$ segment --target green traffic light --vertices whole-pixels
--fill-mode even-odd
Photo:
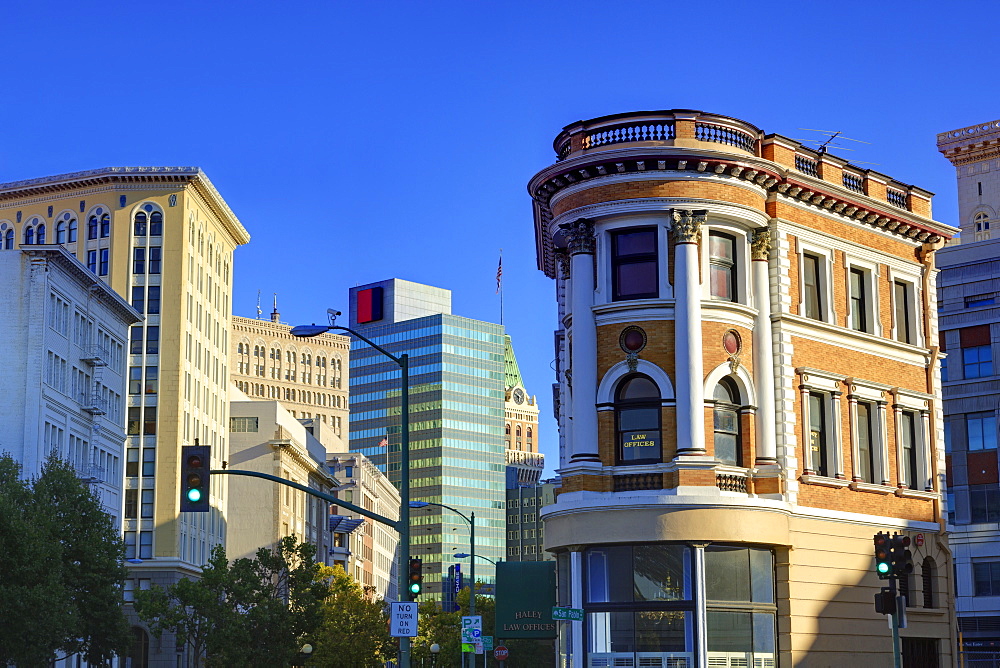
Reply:
[[[187,491],[187,497],[190,502],[195,503],[201,500],[202,495],[201,490],[196,488],[193,488]]]
[[[889,570],[889,564],[884,562],[881,562],[877,564],[877,568],[878,572],[883,574],[888,572]]]
[[[413,594],[419,594],[421,589],[421,585],[417,583],[414,583],[410,585],[410,592]]]

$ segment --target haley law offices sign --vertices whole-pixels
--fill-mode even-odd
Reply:
[[[556,578],[554,562],[498,562],[496,573],[496,621],[495,636],[505,639],[525,638],[550,639],[557,637],[557,624],[552,618],[552,610],[556,602]]]

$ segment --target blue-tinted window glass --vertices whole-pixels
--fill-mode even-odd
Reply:
[[[992,357],[991,346],[987,345],[962,348],[963,360],[964,376],[969,379],[983,377],[992,375]]]
[[[968,443],[969,451],[997,449],[997,433],[996,418],[994,413],[976,413],[966,414],[966,420]]]

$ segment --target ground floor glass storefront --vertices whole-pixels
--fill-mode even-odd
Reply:
[[[754,666],[765,668],[776,665],[775,593],[774,556],[769,548],[717,545],[658,544],[595,546],[584,549],[580,566],[585,617],[583,645],[588,657],[583,665],[589,668],[622,667],[700,668],[704,666]],[[559,568],[570,567],[570,558],[561,558]]]

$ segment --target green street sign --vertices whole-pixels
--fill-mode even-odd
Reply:
[[[485,651],[492,651],[494,648],[494,640],[493,636],[482,636],[481,638]]]
[[[573,621],[583,621],[584,617],[584,609],[553,607],[552,612],[552,620]]]

